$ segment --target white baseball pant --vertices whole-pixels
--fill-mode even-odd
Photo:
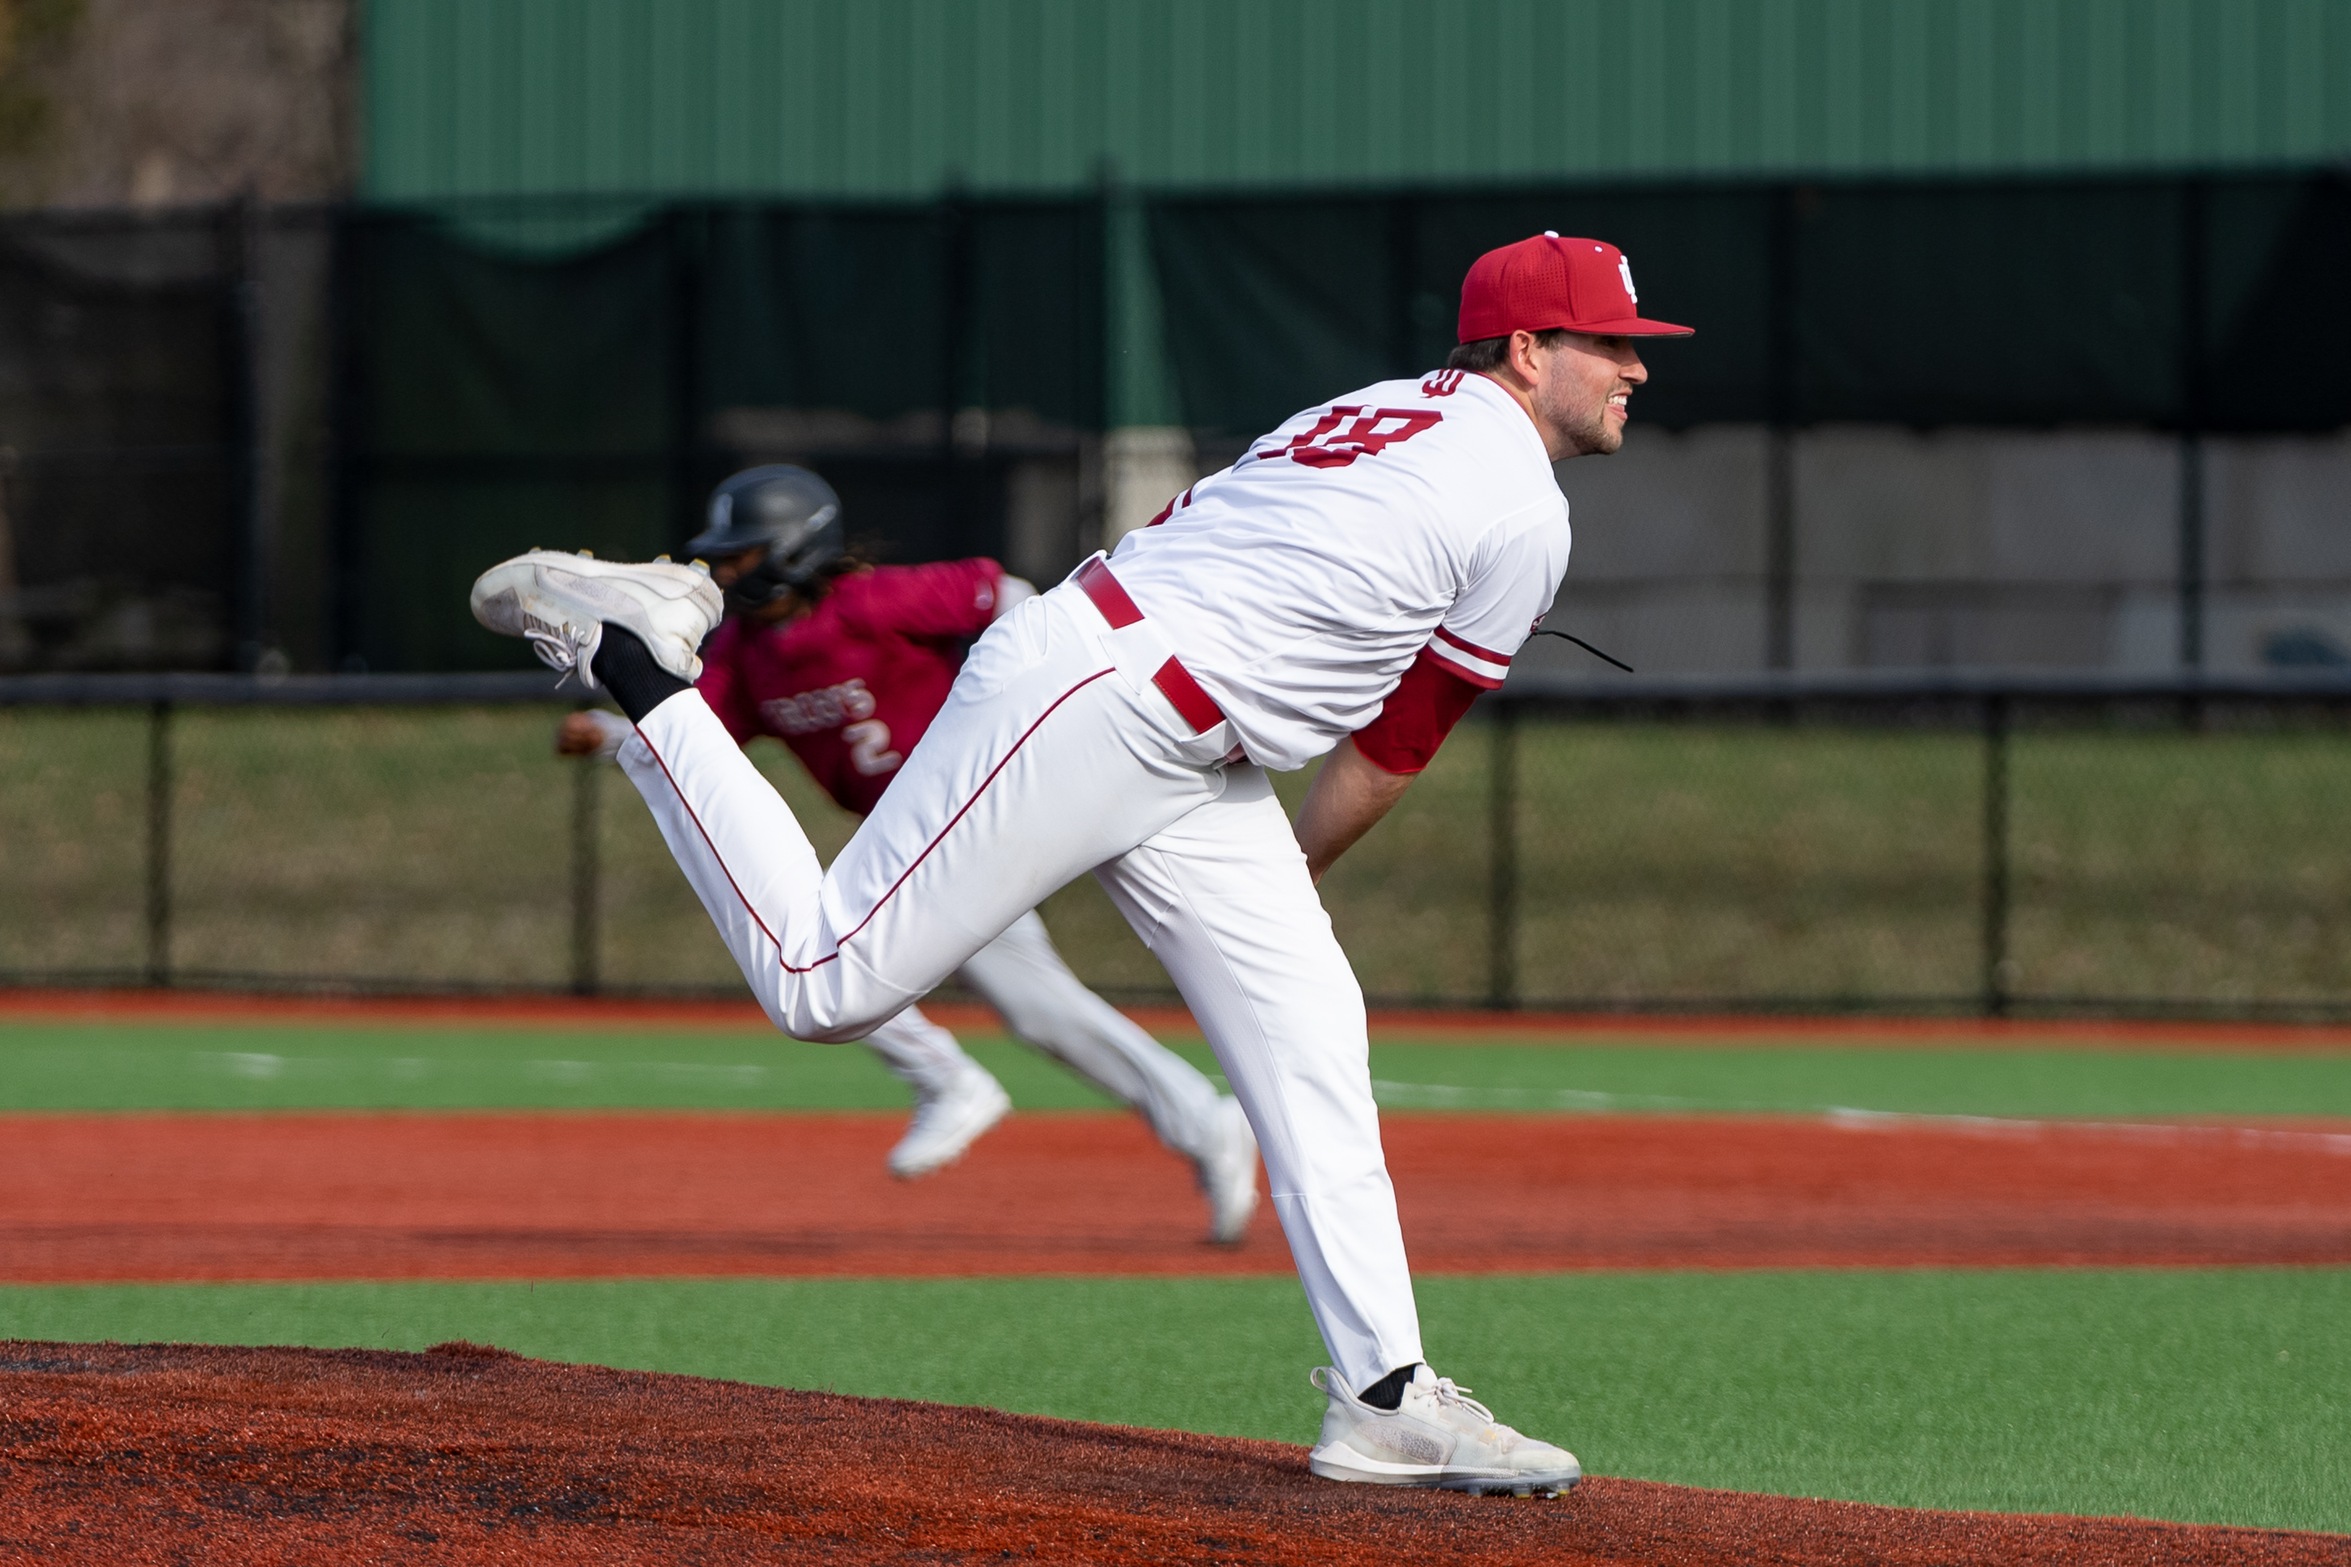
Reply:
[[[1031,910],[961,965],[956,977],[996,1010],[1014,1035],[1121,1102],[1139,1110],[1165,1146],[1195,1161],[1209,1154],[1220,1094],[1211,1080],[1085,986],[1060,958],[1041,919]],[[911,1006],[871,1031],[865,1042],[903,1079],[925,1085],[939,1082],[969,1059],[953,1035]]]
[[[1178,985],[1256,1131],[1274,1205],[1335,1368],[1356,1388],[1423,1357],[1413,1293],[1370,1087],[1364,1003],[1270,781],[1253,764],[1224,765],[1229,725],[1196,734],[1149,679],[1171,652],[1149,620],[1114,630],[1073,583],[1017,606],[980,639],[922,743],[827,873],[790,813],[695,691],[682,692],[648,713],[620,757],[762,1006],[780,1029],[802,1039],[853,1041],[932,989],[1052,892],[1089,868]]]
[[[871,1030],[864,1042],[894,1075],[919,1091],[940,1089],[952,1081],[970,1059],[953,1033],[934,1022],[916,1006],[910,1006]]]
[[[959,968],[957,978],[998,1012],[1014,1035],[1129,1107],[1139,1110],[1165,1146],[1197,1161],[1210,1155],[1220,1096],[1208,1078],[1088,989],[1061,959],[1042,920],[1033,911],[1024,915]],[[897,1078],[922,1090],[939,1090],[973,1063],[954,1035],[911,1005],[869,1033],[865,1043]],[[606,738],[599,754],[614,759],[636,730],[620,715],[590,709]]]

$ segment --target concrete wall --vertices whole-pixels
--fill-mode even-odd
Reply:
[[[2140,431],[1932,432],[1852,427],[1805,431],[1794,438],[1796,665],[1812,669],[1991,666],[2167,671],[2179,660],[2179,443]],[[1768,432],[1756,427],[1714,427],[1674,433],[1635,427],[1622,453],[1559,465],[1577,527],[1576,554],[1553,621],[1649,672],[1740,672],[1764,667]],[[2206,667],[2240,671],[2351,657],[2351,433],[2320,437],[2210,440],[2205,452]],[[1547,640],[1528,650],[1527,666],[1587,674],[1602,669],[1578,650]]]
[[[1794,435],[1795,667],[1818,670],[1987,666],[2056,670],[2172,671],[2180,658],[2180,443],[2165,434],[2123,430],[1925,432],[1849,425]],[[1765,669],[1769,431],[1759,426],[1714,426],[1674,432],[1635,426],[1619,454],[1557,465],[1576,529],[1573,563],[1549,624],[1587,639],[1646,673],[1744,673]],[[2242,672],[2351,659],[2351,431],[2326,436],[2211,439],[2204,444],[2206,668]],[[1528,645],[1518,667],[1576,675],[1607,674],[1588,654],[1548,638]],[[1198,467],[1155,477],[1146,511],[1154,511],[1187,477],[1233,457],[1230,447],[1204,443]]]

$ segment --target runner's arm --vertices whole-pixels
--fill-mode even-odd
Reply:
[[[1038,590],[1029,580],[1007,573],[998,576],[995,587],[995,603],[990,620],[1000,619],[1021,601],[1037,596]]]
[[[980,635],[1003,610],[1002,587],[1020,579],[1008,577],[999,563],[984,556],[961,560],[882,569],[876,574],[878,591],[867,598],[863,611],[879,628],[904,637],[965,642]]]

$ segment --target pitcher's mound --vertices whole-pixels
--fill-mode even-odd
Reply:
[[[2088,1520],[1920,1512],[1597,1480],[1554,1502],[1384,1491],[1314,1482],[1297,1447],[554,1364],[460,1344],[419,1353],[0,1343],[0,1557],[111,1563],[428,1561],[438,1563],[827,1561],[1272,1562],[2013,1563],[2344,1562],[2349,1541],[2333,1537]]]

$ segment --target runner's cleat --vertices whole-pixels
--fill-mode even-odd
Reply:
[[[1196,1160],[1197,1177],[1211,1207],[1211,1240],[1219,1245],[1239,1245],[1244,1239],[1259,1199],[1257,1144],[1245,1114],[1236,1099],[1226,1095],[1217,1104],[1209,1149]]]
[[[888,1157],[888,1170],[900,1179],[914,1179],[930,1173],[958,1159],[976,1139],[990,1129],[1011,1110],[1011,1101],[999,1082],[979,1063],[967,1060],[943,1086],[934,1089],[917,1086],[917,1109],[908,1129]]]
[[[1361,1403],[1330,1368],[1317,1368],[1310,1379],[1328,1398],[1320,1440],[1309,1455],[1312,1474],[1334,1481],[1456,1490],[1474,1493],[1554,1496],[1581,1480],[1581,1466],[1572,1454],[1496,1423],[1487,1408],[1422,1364],[1403,1389],[1399,1408],[1389,1412]]]
[[[598,689],[591,665],[607,623],[637,635],[661,667],[682,680],[693,681],[702,673],[697,648],[724,613],[724,598],[705,567],[662,562],[631,564],[596,561],[584,551],[574,554],[535,550],[496,565],[476,580],[470,599],[476,621],[495,633],[524,638],[547,666],[577,679],[584,689]]]

